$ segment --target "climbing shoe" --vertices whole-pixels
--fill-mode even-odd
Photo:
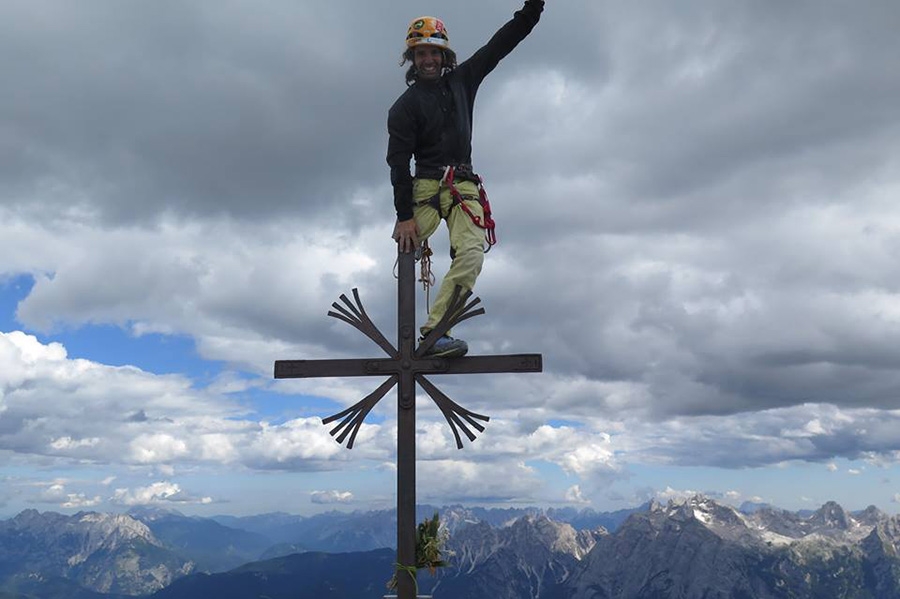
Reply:
[[[467,353],[468,349],[467,343],[460,339],[456,339],[448,335],[444,335],[438,339],[434,345],[424,354],[427,357],[454,358],[463,356]]]

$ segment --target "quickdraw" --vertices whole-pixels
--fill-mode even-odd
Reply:
[[[420,244],[415,251],[415,260],[420,262],[420,278],[416,281],[422,284],[426,299],[426,311],[430,312],[430,289],[435,285],[436,281],[435,277],[432,271],[432,261],[433,251],[430,247],[426,238]],[[393,275],[395,279],[399,279],[398,269],[399,263],[399,254],[393,266]]]
[[[486,254],[497,241],[495,230],[496,226],[495,222],[492,217],[491,207],[483,183],[483,179],[478,175],[478,185],[479,195],[478,199],[483,211],[483,219],[474,213],[466,204],[463,197],[454,184],[455,170],[453,166],[449,166],[445,168],[442,183],[448,187],[455,204],[458,204],[476,226],[484,230],[487,247],[484,251]]]
[[[430,313],[430,288],[435,285],[436,280],[432,270],[432,263],[431,258],[433,254],[427,239],[422,241],[420,248],[416,251],[416,256],[420,261],[420,277],[417,282],[422,283],[425,294],[426,310]]]

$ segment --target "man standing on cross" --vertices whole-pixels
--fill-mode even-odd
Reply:
[[[420,329],[423,339],[443,317],[456,286],[471,291],[482,268],[486,233],[488,244],[493,243],[493,223],[479,177],[473,172],[471,154],[473,105],[478,88],[483,80],[531,31],[538,22],[545,0],[525,0],[524,5],[486,44],[467,60],[457,65],[456,55],[450,47],[446,27],[440,19],[426,16],[415,19],[409,24],[402,64],[412,63],[406,74],[407,89],[390,109],[388,119],[389,139],[387,161],[390,166],[397,222],[393,236],[402,252],[414,251],[433,234],[442,219],[447,221],[450,241],[451,265],[443,280],[426,322]],[[452,338],[448,333],[436,342],[427,355],[447,358],[464,356],[468,349],[465,341]],[[415,156],[415,177],[410,173],[410,159]]]

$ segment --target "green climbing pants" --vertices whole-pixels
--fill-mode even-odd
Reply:
[[[427,321],[421,328],[423,335],[435,327],[446,311],[454,289],[457,284],[465,291],[473,289],[476,279],[481,272],[484,256],[484,230],[476,226],[460,206],[454,206],[449,188],[441,185],[441,181],[430,179],[415,179],[413,187],[414,214],[421,241],[428,239],[436,230],[442,218],[447,221],[451,251],[451,266],[442,281],[437,295],[431,307]],[[460,181],[454,183],[471,212],[483,220],[483,208],[478,200],[479,194],[477,185],[469,181]],[[440,214],[429,202],[440,190]]]

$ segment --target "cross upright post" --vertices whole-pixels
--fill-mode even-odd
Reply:
[[[542,372],[542,356],[538,354],[496,355],[448,359],[429,357],[426,352],[453,326],[465,320],[484,313],[483,308],[476,308],[481,299],[475,298],[469,302],[471,291],[464,292],[457,286],[444,316],[416,348],[415,303],[415,256],[411,253],[398,252],[398,344],[396,349],[374,325],[363,307],[357,289],[353,290],[353,301],[343,294],[328,315],[354,326],[382,348],[389,358],[320,360],[277,360],[274,369],[275,378],[295,378],[361,376],[387,376],[386,380],[374,391],[352,406],[323,420],[324,425],[341,420],[330,432],[340,444],[346,440],[348,449],[352,449],[357,434],[367,414],[394,386],[398,386],[397,428],[397,587],[399,599],[414,599],[416,595],[415,569],[417,565],[416,546],[416,423],[415,404],[417,382],[434,401],[450,426],[459,450],[464,446],[460,432],[473,442],[477,431],[481,433],[490,417],[467,410],[442,393],[425,375],[516,372]]]
[[[400,253],[398,267],[398,321],[401,368],[398,394],[397,421],[398,432],[397,451],[397,564],[415,565],[416,513],[416,457],[415,434],[416,421],[415,404],[415,384],[414,373],[411,367],[416,337],[415,318],[415,279],[414,258],[411,253]],[[416,586],[410,576],[403,576],[398,574],[398,599],[415,598]]]

